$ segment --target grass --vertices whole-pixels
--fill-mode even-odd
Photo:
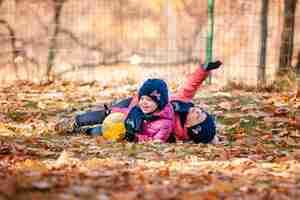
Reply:
[[[252,130],[258,126],[258,122],[257,118],[249,116],[248,116],[244,117],[244,118],[240,120],[240,127],[244,129],[245,129],[246,133],[246,134],[250,134]]]
[[[37,109],[38,107],[38,102],[33,101],[29,100],[26,100],[24,104],[24,107],[27,108]]]

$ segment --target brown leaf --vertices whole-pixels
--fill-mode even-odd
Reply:
[[[300,131],[298,130],[294,130],[293,132],[292,130],[289,136],[292,137],[296,138],[300,138]]]
[[[96,144],[100,145],[103,144],[107,144],[108,142],[108,140],[104,139],[105,138],[101,136],[97,136],[95,140],[96,140]]]
[[[10,154],[12,151],[13,150],[12,145],[3,143],[0,141],[0,155],[3,154]]]
[[[223,109],[226,110],[231,110],[232,109],[232,105],[231,102],[227,101],[226,101],[219,103],[218,106]]]
[[[16,187],[17,185],[15,177],[8,177],[3,179],[2,177],[0,180],[0,194],[1,194],[5,195],[6,197],[10,197],[14,195],[16,193],[17,189]],[[1,195],[0,196],[1,198]]]
[[[266,152],[265,148],[262,144],[258,143],[255,147],[256,153],[261,154]]]
[[[299,115],[295,117],[295,127],[299,129],[300,129],[300,115]]]
[[[300,161],[300,150],[295,150],[292,154],[292,155],[296,160]],[[300,165],[298,165],[299,167],[299,171],[300,169]]]
[[[120,199],[125,200],[140,199],[138,198],[137,198],[139,194],[139,192],[137,191],[130,191],[124,192],[120,191],[118,192],[114,192],[112,195],[112,199],[114,200],[118,200]],[[107,199],[111,199],[109,198],[107,197]]]

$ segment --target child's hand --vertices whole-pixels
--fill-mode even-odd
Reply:
[[[206,71],[210,71],[218,68],[222,65],[222,62],[218,60],[218,61],[213,62],[209,62],[209,63],[201,65],[203,66],[203,67]]]

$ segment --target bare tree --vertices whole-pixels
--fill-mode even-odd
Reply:
[[[297,63],[295,67],[297,72],[299,72],[300,74],[300,53],[299,51],[297,58]]]
[[[269,0],[264,0],[263,2],[262,0],[261,15],[260,21],[261,29],[261,45],[259,62],[258,71],[258,75],[257,73],[258,78],[258,82],[261,86],[265,85],[266,81],[266,64],[267,46],[268,28],[268,12]]]
[[[294,35],[295,19],[295,14],[296,10],[297,0],[284,0],[284,15],[283,30],[281,38],[280,54],[278,75],[283,74],[291,65],[292,58],[293,52]]]
[[[55,12],[53,21],[54,25],[54,29],[53,34],[50,40],[50,44],[48,53],[48,57],[47,66],[46,75],[48,79],[49,80],[52,70],[56,54],[57,46],[57,36],[59,32],[60,26],[60,18],[63,5],[67,0],[53,0],[54,2],[54,12]]]
[[[297,58],[297,63],[295,67],[296,73],[297,87],[297,97],[299,97],[300,99],[300,53],[299,51]]]
[[[18,79],[18,67],[16,63],[17,62],[15,62],[19,52],[18,51],[16,47],[16,38],[15,33],[13,29],[9,23],[5,20],[1,20],[0,18],[0,25],[4,25],[7,29],[9,33],[10,44],[12,49],[11,53],[12,57],[12,63],[17,77]],[[0,1],[0,6],[2,2],[3,1]]]

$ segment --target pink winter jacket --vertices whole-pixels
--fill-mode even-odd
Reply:
[[[173,132],[174,122],[174,117],[175,117],[173,109],[171,104],[169,102],[161,111],[157,112],[156,111],[153,115],[161,117],[159,119],[154,121],[148,122],[149,121],[144,121],[143,126],[143,132],[139,133],[137,133],[137,142],[143,142],[151,140],[157,140],[161,142],[166,142],[169,137]],[[127,116],[132,107],[136,105],[138,101],[137,97],[134,97],[130,104],[128,108],[112,108],[112,112],[121,112],[125,114]]]
[[[198,67],[195,72],[191,73],[193,74],[188,75],[187,80],[184,84],[183,87],[179,90],[177,94],[171,96],[171,101],[174,100],[178,100],[186,102],[191,102],[196,93],[198,89],[201,85],[208,75],[209,73],[202,68],[203,67]],[[174,127],[173,129],[177,140],[184,140],[189,139],[187,132],[187,128],[184,126],[183,128],[180,122],[180,118],[178,113],[175,113],[175,118]]]

